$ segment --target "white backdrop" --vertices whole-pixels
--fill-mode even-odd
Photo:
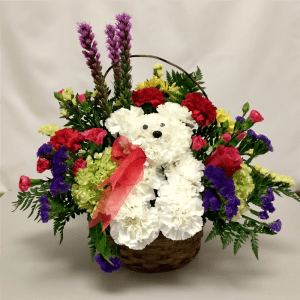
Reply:
[[[300,107],[299,101],[300,65],[300,2],[296,1],[89,1],[5,2],[1,1],[2,36],[1,46],[2,64],[1,167],[1,191],[11,191],[5,209],[11,210],[10,202],[15,200],[20,175],[26,175],[32,178],[44,178],[45,174],[37,174],[36,169],[36,152],[40,145],[48,141],[48,137],[42,135],[37,132],[41,125],[52,123],[62,126],[65,122],[59,118],[59,106],[52,92],[71,86],[76,94],[93,89],[93,81],[81,51],[75,22],[87,21],[93,26],[104,71],[110,66],[105,44],[105,25],[115,23],[115,15],[124,11],[132,15],[132,54],[150,54],[159,56],[177,64],[190,73],[199,66],[203,72],[206,91],[213,104],[230,112],[233,119],[240,114],[243,103],[250,102],[250,108],[259,111],[265,120],[252,128],[258,133],[265,134],[272,142],[275,151],[253,161],[280,174],[291,175],[300,189],[299,161]],[[295,233],[292,219],[299,216],[299,205],[292,199],[283,199],[291,206],[278,202],[283,215],[278,215],[286,225],[285,237],[291,238]],[[132,60],[134,85],[152,76],[152,65],[158,61],[142,58]],[[20,231],[11,218],[18,218],[9,214],[4,217],[13,232],[20,235]],[[7,233],[7,249],[16,249],[16,246]],[[254,257],[249,248],[249,260],[244,267],[252,265]],[[31,226],[25,215],[18,225]],[[289,289],[291,300],[296,294],[296,284]],[[276,285],[278,294],[287,295],[285,288]],[[291,274],[299,280],[299,273],[286,269],[286,274]],[[266,300],[271,295],[258,283]],[[260,265],[261,271],[275,262],[269,261],[269,265]],[[299,243],[290,245],[295,252],[299,247]],[[268,289],[276,283],[273,276]],[[258,273],[262,278],[267,275],[262,271]],[[229,265],[228,274],[234,272]],[[228,257],[233,257],[232,248]],[[287,240],[280,240],[282,246]],[[249,276],[246,271],[241,276]],[[15,275],[11,273],[11,283]],[[296,263],[291,259],[290,266]],[[217,252],[218,257],[225,254]],[[58,247],[55,241],[53,248]]]

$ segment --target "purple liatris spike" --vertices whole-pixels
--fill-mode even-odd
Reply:
[[[43,223],[47,223],[49,218],[49,215],[50,207],[48,203],[48,199],[47,195],[45,195],[41,197],[39,201],[41,205],[40,214],[41,218]]]
[[[119,270],[122,266],[121,260],[118,258],[114,258],[110,257],[110,261],[111,261],[113,265],[106,261],[101,254],[94,256],[94,260],[98,263],[102,271],[103,271],[106,273],[110,273],[113,271]]]
[[[107,36],[106,42],[107,44],[107,49],[109,52],[109,58],[111,58],[112,62],[112,64],[116,63],[120,58],[119,53],[119,46],[115,38],[116,38],[116,29],[112,24],[111,26],[110,24],[106,26],[106,28],[105,32]]]
[[[89,66],[96,63],[96,65],[101,67],[101,63],[99,59],[100,57],[100,53],[98,53],[97,42],[92,40],[94,40],[94,35],[92,31],[92,27],[88,24],[84,22],[78,22],[77,25],[78,25],[78,29],[77,30],[80,35],[79,39],[81,45],[83,49],[85,49],[86,50],[82,51],[84,55],[87,59],[87,63]]]
[[[131,22],[130,24],[131,15],[128,14],[124,12],[125,13],[119,14],[116,17],[117,22],[118,20],[117,27],[117,40],[119,44],[119,46],[122,52],[123,51],[127,49],[125,48],[131,48],[130,42],[132,38],[130,34],[130,30],[132,26]]]

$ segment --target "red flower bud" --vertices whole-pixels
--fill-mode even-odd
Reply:
[[[228,133],[224,133],[226,134],[223,134],[221,138],[227,143],[231,140],[231,135]]]
[[[19,189],[23,192],[27,190],[31,185],[31,179],[29,177],[25,176],[20,176],[19,187]]]
[[[258,111],[254,110],[253,110],[250,112],[249,119],[251,119],[253,123],[260,122],[264,120],[264,119]]]
[[[237,136],[238,139],[241,140],[246,136],[246,132],[244,132],[240,134]]]
[[[57,92],[62,95],[62,92],[65,90],[63,89]]]
[[[37,172],[40,173],[44,172],[45,170],[50,169],[51,164],[50,164],[49,160],[43,158],[39,158],[37,162]]]

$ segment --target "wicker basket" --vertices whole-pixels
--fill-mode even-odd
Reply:
[[[203,229],[200,233],[188,239],[180,241],[174,241],[165,237],[161,232],[157,238],[150,244],[141,250],[133,250],[124,245],[120,245],[122,266],[127,269],[142,273],[156,273],[167,272],[181,268],[187,264],[196,256],[200,249],[201,242],[201,238],[203,235]],[[111,243],[113,243],[111,236],[107,235]]]

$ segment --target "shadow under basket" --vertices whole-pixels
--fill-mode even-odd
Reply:
[[[167,238],[160,232],[159,236],[150,244],[141,250],[133,250],[124,245],[120,245],[122,267],[134,271],[142,273],[157,273],[173,271],[182,267],[189,263],[199,252],[201,244],[201,238],[203,235],[203,229],[199,233],[189,239],[176,241]],[[112,238],[108,235],[110,242],[113,242]]]

